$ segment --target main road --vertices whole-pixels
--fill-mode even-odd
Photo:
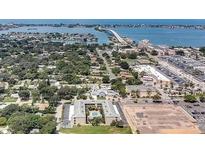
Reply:
[[[112,73],[112,71],[108,63],[107,62],[106,58],[102,56],[102,50],[97,49],[97,52],[100,58],[102,58],[105,64],[106,68],[106,69],[108,72],[110,79],[110,80],[118,78]]]

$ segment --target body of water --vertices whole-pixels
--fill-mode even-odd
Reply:
[[[143,39],[148,39],[154,44],[158,45],[181,46],[187,46],[198,47],[205,46],[205,30],[186,29],[182,29],[154,28],[112,28],[121,36],[127,37],[137,42]],[[99,24],[103,25],[108,24],[154,24],[169,25],[167,24],[176,25],[180,24],[183,25],[191,24],[189,25],[205,25],[205,20],[173,20],[175,19],[169,20],[150,19],[132,20],[110,20],[112,19],[106,20],[101,19],[97,20],[90,19],[84,20],[76,20],[72,19],[64,20],[49,19],[49,20],[45,19],[37,20],[38,19],[33,20],[29,19],[30,20],[23,20],[11,19],[7,20],[3,19],[5,20],[0,20],[0,24],[16,23],[19,24],[58,24],[62,23],[67,24]],[[8,30],[4,31],[0,31],[0,34],[11,32],[38,32],[42,33],[47,32],[74,33],[91,33],[97,36],[99,43],[108,43],[108,38],[106,33],[100,32],[94,30],[94,28],[78,28],[56,27],[51,27],[45,26],[47,27],[34,27],[38,30],[28,30],[28,27],[23,27]]]

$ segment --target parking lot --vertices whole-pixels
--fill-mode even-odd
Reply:
[[[187,82],[183,79],[179,77],[178,76],[167,69],[161,66],[157,66],[158,71],[159,70],[164,74],[175,82],[179,85],[182,85],[186,83]]]
[[[176,66],[176,67],[181,69],[187,73],[192,75],[198,80],[202,82],[204,82],[205,80],[205,75],[203,71],[200,71],[200,69],[195,69],[193,68],[199,66],[201,67],[205,67],[205,64],[201,62],[188,58],[185,58],[181,56],[174,56],[170,57],[161,57],[162,60],[165,60],[172,64]],[[193,73],[197,71],[199,73]]]
[[[177,104],[179,105],[185,110],[195,119],[196,119],[197,123],[198,123],[199,127],[204,134],[205,132],[205,103],[188,103],[181,101]]]
[[[63,111],[63,117],[62,121],[63,119],[62,126],[64,128],[68,128],[69,126],[70,121],[69,120],[69,116],[70,104],[64,104]]]

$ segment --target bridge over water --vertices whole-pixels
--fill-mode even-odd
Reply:
[[[114,36],[121,44],[126,45],[128,44],[118,33],[113,30],[109,29],[107,29],[99,27],[98,29],[102,31],[105,31],[111,33],[113,36],[114,34]]]

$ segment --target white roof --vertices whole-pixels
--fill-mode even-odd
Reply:
[[[108,101],[104,100],[79,100],[75,102],[74,105],[74,115],[72,116],[77,117],[83,117],[87,116],[85,114],[85,105],[88,104],[101,104],[104,112],[105,117],[118,117],[120,116],[116,113],[112,103]]]
[[[162,74],[155,68],[149,65],[140,65],[138,66],[134,69],[140,72],[144,71],[145,72],[149,74],[153,74],[158,80],[167,81],[169,82],[171,80],[169,78]]]
[[[74,114],[74,105],[72,105],[70,106],[69,115],[69,121],[71,121],[71,119]]]

